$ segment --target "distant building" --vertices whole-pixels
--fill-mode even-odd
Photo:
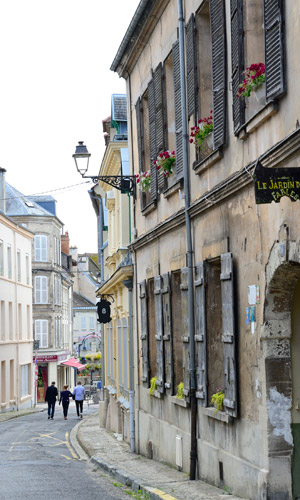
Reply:
[[[3,213],[4,208],[2,192],[0,196],[2,204],[0,208],[0,413],[13,410],[32,407],[34,403],[33,369],[32,298],[32,282],[31,263],[33,232],[15,222]],[[0,168],[0,176],[3,180],[5,170]],[[0,185],[4,185],[1,180]]]
[[[60,390],[65,383],[71,384],[73,380],[72,368],[64,366],[63,362],[67,360],[72,350],[72,342],[70,332],[72,321],[72,281],[67,259],[63,269],[61,253],[61,233],[63,224],[56,214],[56,202],[52,196],[25,196],[6,182],[6,214],[17,223],[30,230],[34,235],[32,253],[32,292],[33,314],[33,328],[34,338],[38,345],[34,352],[34,358],[36,362],[38,374],[37,393],[37,401],[44,401],[46,387],[54,380]]]

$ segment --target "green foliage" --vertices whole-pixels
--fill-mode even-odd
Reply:
[[[149,392],[150,396],[152,396],[157,388],[157,383],[156,385],[157,377],[158,376],[153,376],[155,377],[152,377],[150,381],[150,385]]]
[[[183,382],[180,382],[177,387],[177,392],[175,398],[178,399],[184,399],[184,395],[183,392],[184,386]]]
[[[215,407],[216,409],[215,414],[219,411],[223,411],[224,409],[224,405],[223,405],[225,393],[224,389],[220,388],[216,393],[212,395],[211,402]]]

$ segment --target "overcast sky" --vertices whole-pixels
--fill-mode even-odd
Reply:
[[[104,150],[102,120],[111,115],[111,93],[125,93],[125,82],[109,69],[140,0],[137,0],[35,0],[3,0],[0,7],[1,74],[0,83],[0,166],[7,170],[6,181],[26,195],[50,192],[57,201],[57,215],[64,224],[64,230],[69,232],[71,246],[77,246],[80,253],[97,251],[96,218],[87,192],[93,184],[85,184],[76,170],[72,155],[79,140],[84,140],[92,156],[90,160],[90,173],[98,173]],[[63,189],[77,184],[81,185]]]

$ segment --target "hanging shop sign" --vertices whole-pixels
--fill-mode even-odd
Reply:
[[[280,202],[281,198],[285,196],[289,198],[292,201],[297,201],[300,197],[300,168],[266,168],[262,166],[260,162],[258,162],[253,175],[255,186],[255,190],[256,204],[264,204],[271,203],[273,200],[276,203]]]
[[[106,300],[103,298],[101,298],[100,302],[97,303],[98,317],[98,321],[101,323],[108,323],[111,321],[110,310],[110,303]]]

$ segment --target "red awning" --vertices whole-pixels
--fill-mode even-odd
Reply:
[[[80,371],[84,369],[85,367],[85,365],[81,364],[79,361],[74,358],[71,358],[65,361],[61,362],[61,364],[69,366],[76,368]]]

